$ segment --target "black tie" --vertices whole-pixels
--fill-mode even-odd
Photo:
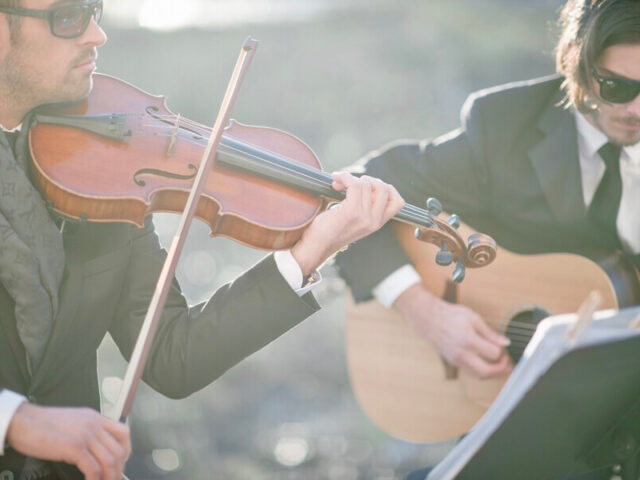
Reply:
[[[590,217],[596,225],[609,234],[616,242],[620,246],[617,230],[616,223],[622,191],[622,184],[619,161],[621,147],[608,142],[602,147],[598,151],[606,166],[605,172],[596,190],[588,212]]]

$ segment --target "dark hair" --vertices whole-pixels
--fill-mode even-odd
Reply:
[[[565,103],[568,107],[572,105],[582,111],[589,110],[588,95],[590,91],[591,72],[605,49],[613,45],[628,43],[640,43],[640,0],[568,0],[561,12],[559,22],[561,32],[559,41],[556,47],[556,70],[565,76],[564,87],[566,91]]]

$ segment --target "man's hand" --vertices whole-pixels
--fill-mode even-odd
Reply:
[[[507,338],[492,330],[478,314],[465,306],[448,303],[437,297],[420,284],[416,284],[403,292],[394,302],[394,306],[415,330],[428,339],[448,362],[479,378],[488,378],[502,376],[510,373],[512,367],[505,349],[509,342]]]
[[[74,465],[82,472],[87,480],[121,480],[125,462],[131,453],[130,436],[128,427],[115,421],[111,420],[88,408],[66,408],[44,407],[23,403],[14,414],[8,429],[7,440],[13,449],[27,456],[44,460],[59,461]]]
[[[306,230],[299,241],[292,247],[291,252],[300,266],[305,278],[328,258],[342,248],[379,229],[404,206],[404,202],[394,187],[374,178],[366,176],[357,178],[345,172],[333,173],[333,188],[339,191],[346,189],[346,198],[340,203],[317,216]]]

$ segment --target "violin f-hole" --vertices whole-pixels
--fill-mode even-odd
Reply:
[[[188,168],[194,172],[190,174],[182,174],[174,173],[158,169],[148,168],[141,169],[135,172],[133,179],[135,183],[139,186],[145,186],[146,182],[138,177],[145,174],[150,175],[156,175],[162,177],[176,179],[180,179],[189,180],[195,178],[197,172],[197,168],[194,164],[189,164]]]

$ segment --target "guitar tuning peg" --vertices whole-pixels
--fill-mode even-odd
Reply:
[[[461,283],[464,279],[466,271],[465,267],[462,263],[458,261],[456,265],[452,274],[452,278],[453,282],[457,284]]]
[[[448,224],[455,229],[458,229],[460,225],[460,220],[458,215],[457,214],[453,214],[449,217],[448,222]]]
[[[433,197],[431,197],[427,199],[426,204],[426,210],[434,216],[439,216],[442,211],[442,205],[440,201]]]
[[[446,242],[443,242],[440,250],[436,253],[435,260],[438,265],[443,266],[447,266],[451,264],[453,260],[453,253],[448,250]]]

